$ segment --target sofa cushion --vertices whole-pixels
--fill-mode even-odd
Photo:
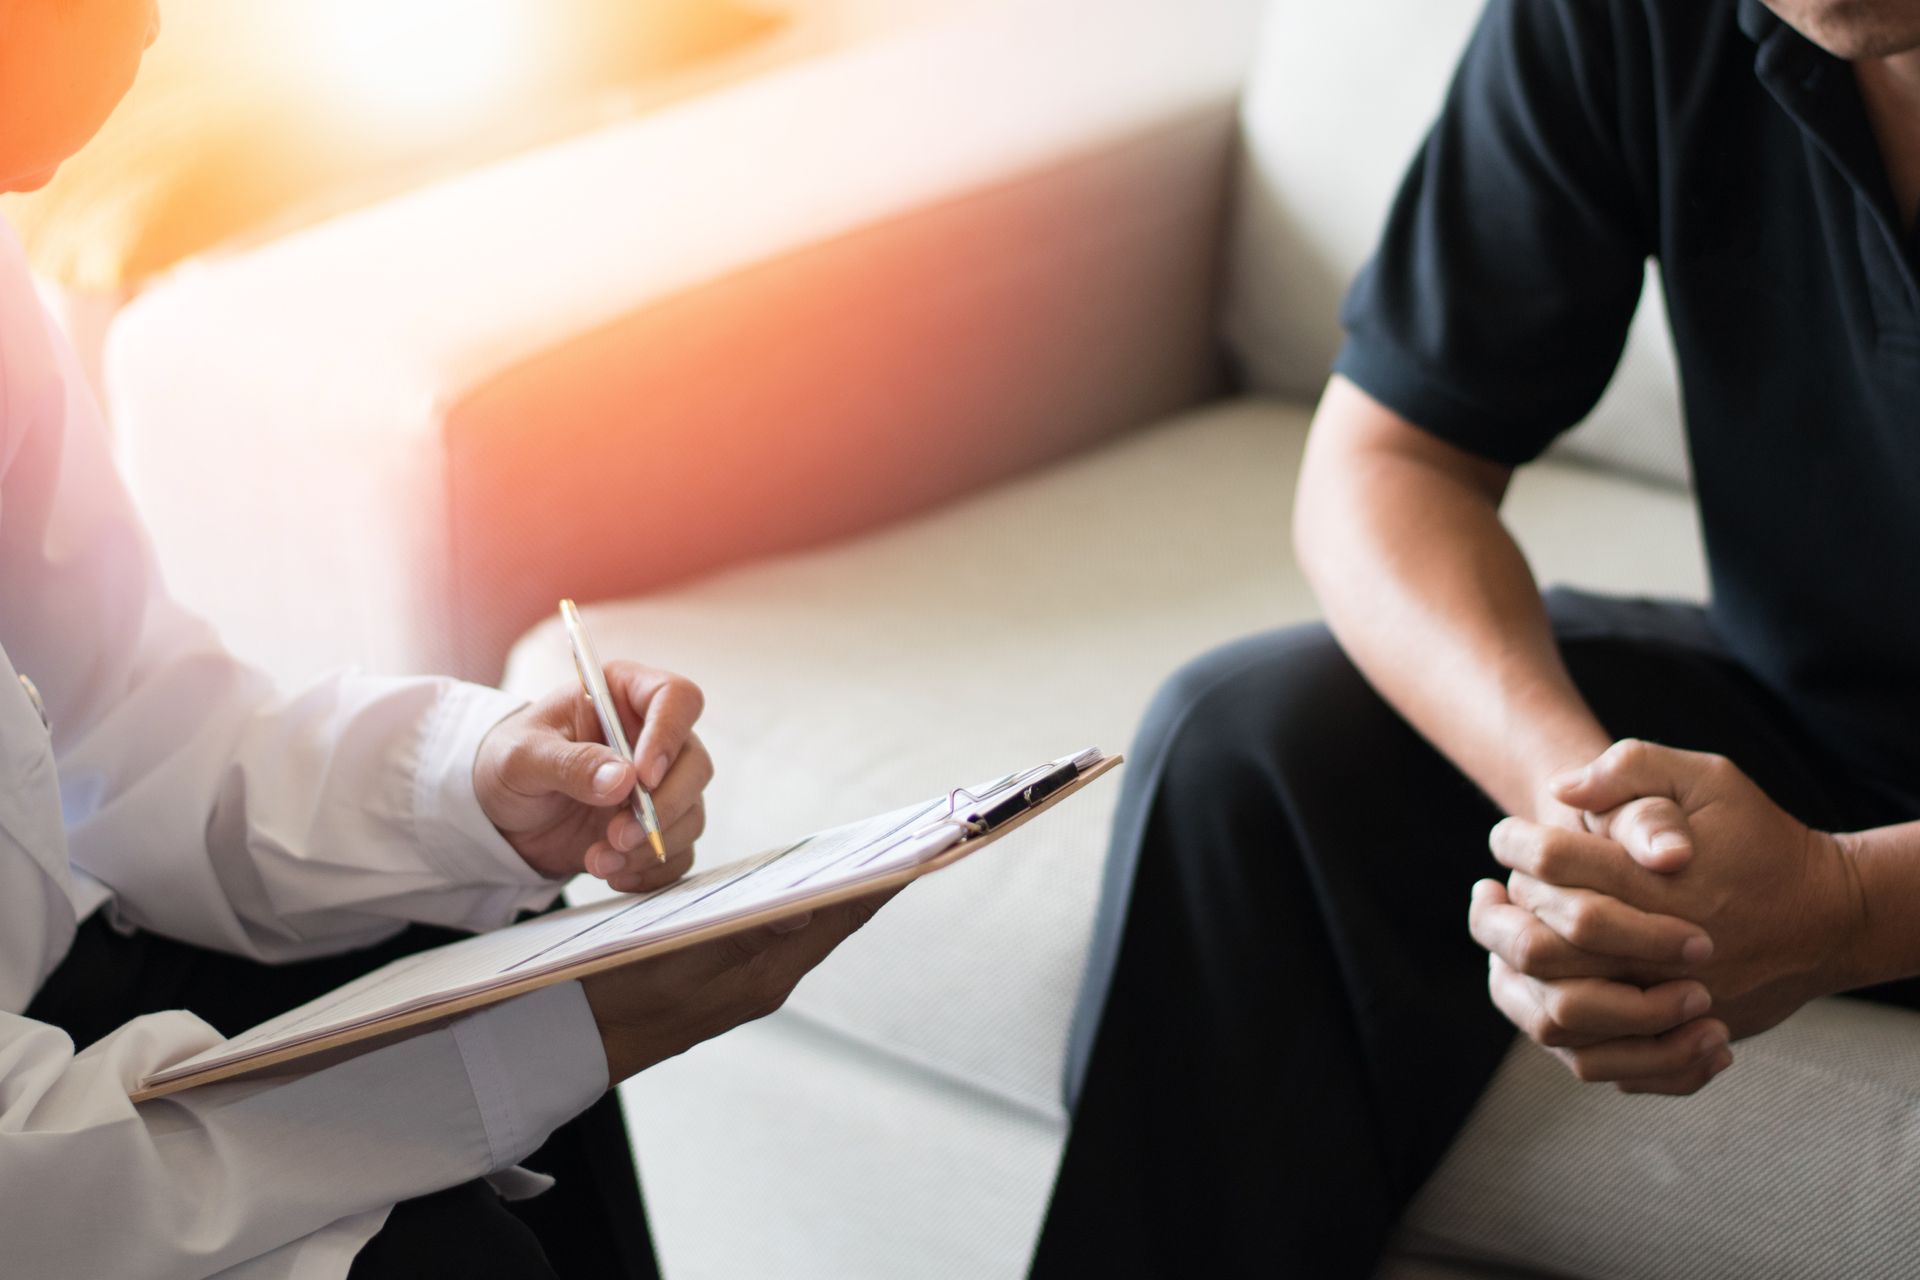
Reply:
[[[720,92],[474,171],[242,253],[197,261],[134,300],[115,321],[106,370],[123,464],[178,598],[217,625],[228,645],[290,682],[345,662],[498,681],[508,647],[562,595],[618,597],[902,517],[1217,393],[1216,268],[1239,90],[1260,0],[1213,0],[1197,11],[1153,0],[1055,2],[819,4],[843,46]],[[582,484],[577,458],[593,458],[595,484]]]
[[[680,669],[704,684],[710,707],[701,729],[719,764],[703,858],[729,860],[797,834],[1087,745],[1124,749],[1153,690],[1178,664],[1229,637],[1313,616],[1313,600],[1294,567],[1288,532],[1291,496],[1308,413],[1299,403],[1250,400],[1218,405],[1141,432],[861,540],[746,567],[667,594],[588,609],[600,649]],[[797,991],[786,1012],[1032,1107],[1059,1112],[1062,1055],[1119,784],[1107,781],[1004,843],[906,892]],[[1574,468],[1544,465],[1521,472],[1506,507],[1538,572],[1603,589],[1698,593],[1703,582],[1687,500]],[[544,624],[515,649],[508,684],[526,693],[573,677],[559,626]]]
[[[1482,6],[1482,0],[1376,0],[1367,4],[1318,4],[1303,0],[1275,0],[1243,103],[1243,152],[1232,236],[1226,323],[1229,338],[1252,389],[1269,394],[1310,396],[1323,384],[1341,340],[1337,311],[1348,283],[1372,251],[1392,196],[1441,103],[1455,63]],[[1656,272],[1652,268],[1622,362],[1605,398],[1560,445],[1561,453],[1684,487],[1688,474],[1672,352]]]
[[[1398,1258],[1376,1280],[1411,1280],[1432,1275],[1610,1280],[1686,1275],[1694,1280],[1845,1276],[1860,1280],[1912,1276],[1920,1253],[1920,1219],[1912,1211],[1920,1174],[1920,1013],[1848,1000],[1816,1001],[1773,1031],[1735,1046],[1736,1066],[1693,1098],[1633,1097],[1576,1083],[1560,1064],[1528,1043],[1518,1043],[1438,1172],[1408,1212]],[[1444,1261],[1460,1271],[1429,1271]]]

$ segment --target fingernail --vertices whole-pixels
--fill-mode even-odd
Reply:
[[[610,836],[610,842],[616,850],[623,852],[631,851],[640,843],[643,833],[638,823],[633,821],[624,821],[616,824]]]
[[[624,767],[618,762],[610,760],[599,766],[593,776],[595,790],[604,794],[612,794],[618,787]]]
[[[594,865],[591,869],[596,876],[603,879],[609,879],[624,870],[626,866],[626,859],[617,852],[609,850],[600,852],[595,856]]]
[[[1724,1052],[1727,1044],[1726,1032],[1720,1028],[1713,1028],[1701,1035],[1696,1042],[1696,1057],[1703,1057],[1717,1050]]]
[[[1689,1020],[1703,1015],[1711,1008],[1711,998],[1704,988],[1695,988],[1686,998],[1683,1004],[1683,1016]]]
[[[666,754],[660,754],[653,759],[648,768],[646,784],[650,790],[658,787],[664,779],[668,771],[670,763]]]
[[[1548,782],[1549,789],[1556,792],[1561,792],[1577,787],[1586,780],[1590,768],[1582,767],[1562,771],[1553,775]]]
[[[1729,1049],[1723,1048],[1715,1057],[1709,1067],[1711,1075],[1717,1075],[1729,1068],[1733,1061],[1733,1056]]]
[[[1687,847],[1688,842],[1686,837],[1676,832],[1666,831],[1660,833],[1653,838],[1650,845],[1652,852],[1656,854],[1664,854]]]
[[[768,926],[771,931],[777,934],[790,934],[805,928],[811,921],[811,912],[801,915],[776,921]]]
[[[1681,955],[1684,962],[1688,964],[1703,964],[1712,957],[1714,949],[1711,939],[1704,935],[1694,935],[1683,944]]]

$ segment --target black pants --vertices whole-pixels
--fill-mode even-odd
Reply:
[[[1502,874],[1486,849],[1497,810],[1374,693],[1321,626],[1252,637],[1205,657],[1176,676],[1155,701],[1131,756],[1089,972],[1069,1057],[1071,1134],[1035,1261],[1036,1277],[1214,1275],[1334,1278],[1369,1275],[1402,1209],[1437,1164],[1511,1042],[1512,1030],[1486,996],[1486,957],[1465,932],[1469,887],[1480,876]],[[1548,605],[1572,676],[1611,734],[1726,754],[1800,819],[1823,830],[1867,827],[1920,816],[1920,804],[1865,793],[1810,747],[1775,700],[1723,654],[1700,610],[1552,592]],[[1920,1008],[1919,988],[1906,984],[1872,994]]]
[[[382,1230],[354,1262],[352,1280],[410,1280],[431,1276],[473,1277],[477,1280],[550,1280],[553,1276],[653,1280],[658,1274],[620,1108],[611,1093],[559,1130],[524,1164],[557,1177],[557,1185],[539,1198],[508,1204],[478,1180],[398,1205]],[[175,1009],[190,1009],[225,1035],[233,1035],[402,955],[456,939],[460,934],[417,926],[376,948],[289,965],[269,966],[145,933],[122,937],[96,915],[80,928],[75,945],[27,1010],[28,1016],[59,1026],[83,1047],[140,1014]]]

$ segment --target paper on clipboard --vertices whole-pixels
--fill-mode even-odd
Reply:
[[[911,879],[952,861],[967,846],[981,846],[1120,763],[1091,749],[973,788],[959,788],[934,799],[831,829],[685,878],[659,890],[561,911],[404,958],[180,1063],[142,1079],[136,1102],[195,1085],[249,1074],[444,1018],[549,984],[623,963]]]

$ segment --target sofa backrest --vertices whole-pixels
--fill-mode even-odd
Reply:
[[[1317,395],[1341,341],[1337,312],[1347,284],[1369,255],[1394,192],[1443,100],[1454,67],[1484,0],[1273,0],[1242,107],[1243,152],[1233,218],[1226,303],[1226,333],[1252,390],[1297,397]],[[1652,267],[1625,354],[1608,392],[1590,417],[1556,447],[1562,453],[1676,486],[1688,483],[1674,363],[1656,273]]]

